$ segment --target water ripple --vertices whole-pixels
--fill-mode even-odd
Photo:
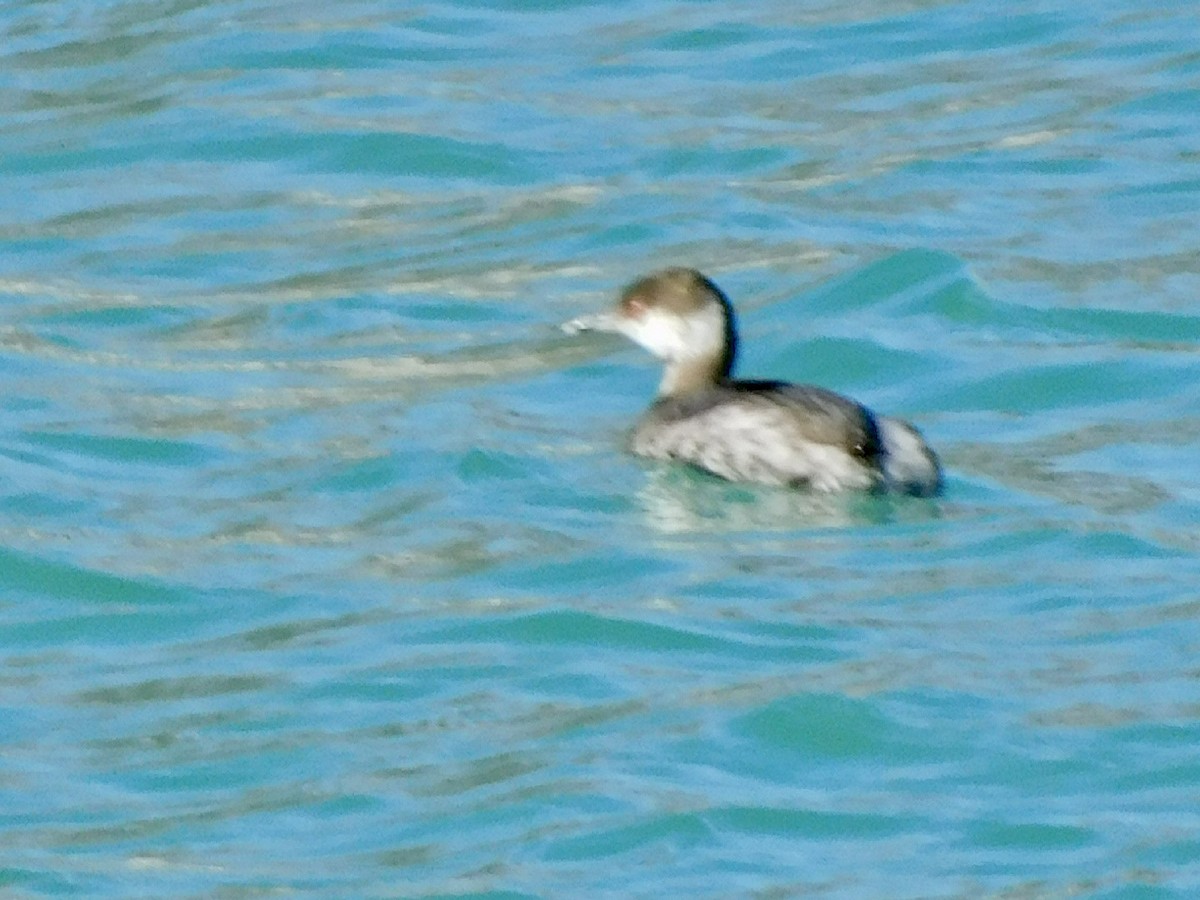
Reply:
[[[758,4],[437,2],[402,11],[364,0],[338,4],[142,0],[117,4],[9,4],[0,10],[0,243],[0,655],[6,762],[0,768],[0,884],[18,896],[330,895],[991,897],[1197,893],[1197,554],[1197,414],[1197,20],[1189,4],[1067,6],[1041,0],[1001,16],[979,2]],[[702,266],[742,309],[746,373],[826,384],[917,422],[942,454],[949,480],[943,498],[823,497],[740,486],[628,457],[623,433],[655,389],[654,363],[619,342],[567,340],[556,324],[601,306],[640,271],[673,263]]]

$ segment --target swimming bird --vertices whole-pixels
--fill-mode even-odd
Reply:
[[[808,488],[815,491],[886,490],[925,496],[937,493],[942,485],[938,458],[912,424],[894,417],[878,416],[857,401],[822,387],[773,381],[735,379],[733,373],[738,347],[736,318],[730,300],[717,285],[694,268],[671,267],[646,275],[624,288],[614,311],[577,318],[561,327],[570,333],[592,330],[616,332],[625,335],[665,363],[657,397],[635,425],[629,443],[633,453],[642,457],[683,462],[728,480]]]

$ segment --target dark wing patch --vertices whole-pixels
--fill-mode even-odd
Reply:
[[[880,454],[881,443],[874,416],[862,405],[833,391],[811,385],[796,385],[775,381],[729,381],[707,390],[658,399],[651,410],[653,417],[663,422],[673,422],[699,415],[732,400],[759,400],[793,411],[792,422],[804,439],[817,443],[841,447],[854,456],[868,462],[874,462]]]
[[[851,399],[832,391],[815,386],[765,383],[772,398],[797,410],[809,423],[814,432],[813,439],[819,440],[818,434],[825,436],[824,442],[842,446],[853,455],[866,461],[875,461],[881,452],[881,441],[875,417],[867,408]]]

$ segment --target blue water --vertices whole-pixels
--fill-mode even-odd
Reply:
[[[490,897],[1189,898],[1200,896],[1200,20],[1193,3],[628,2],[267,3],[262,0],[71,0],[0,5],[0,895],[7,897]],[[827,497],[733,485],[627,456],[622,434],[653,392],[659,373],[637,347],[561,335],[557,323],[604,307],[628,280],[667,263],[701,266],[744,312],[745,373],[821,383],[917,423],[944,458],[943,498]]]

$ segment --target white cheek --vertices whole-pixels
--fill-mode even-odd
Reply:
[[[719,354],[725,346],[726,339],[724,318],[716,307],[708,307],[700,314],[689,319],[689,326],[686,337],[687,345],[695,355],[704,356]]]
[[[693,315],[686,319],[656,310],[648,310],[637,320],[627,320],[623,329],[627,336],[663,360],[680,360],[688,358],[707,356],[720,352],[724,341],[724,323],[719,311],[706,311]]]
[[[627,321],[626,332],[629,337],[661,359],[676,359],[686,354],[687,347],[680,321],[676,317],[665,315],[657,311],[651,310],[645,312],[639,319]]]

